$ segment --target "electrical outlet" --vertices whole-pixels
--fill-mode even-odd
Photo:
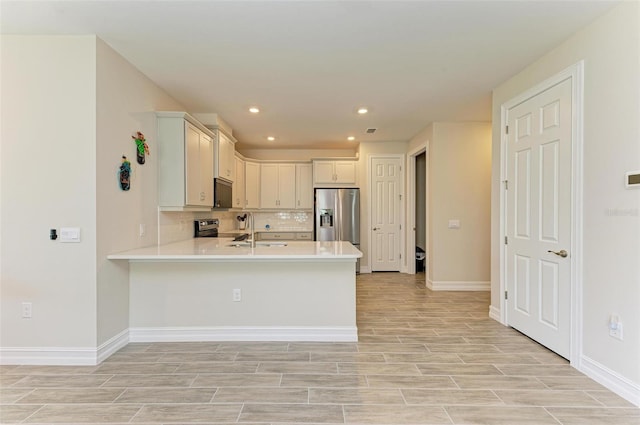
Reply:
[[[610,325],[610,336],[617,339],[622,341],[623,339],[623,325],[621,322],[617,322],[612,328]]]
[[[235,289],[233,289],[233,301],[236,302],[240,302],[242,297],[241,289],[237,288]]]
[[[139,224],[139,235],[140,237],[144,237],[146,234],[146,224]]]
[[[22,318],[32,318],[32,303],[30,302],[23,302],[22,305]]]

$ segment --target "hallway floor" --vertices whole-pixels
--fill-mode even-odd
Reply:
[[[375,273],[358,276],[357,304],[359,343],[236,343],[232,342],[160,343],[131,343],[99,366],[75,367],[47,366],[1,366],[0,423],[126,424],[345,424],[489,424],[640,425],[640,410],[570,367],[567,361],[522,335],[488,318],[489,292],[432,292],[424,287],[424,274]]]

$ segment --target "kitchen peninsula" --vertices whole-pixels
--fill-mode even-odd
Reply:
[[[127,260],[129,264],[129,337],[131,342],[172,341],[357,341],[355,301],[355,266],[362,253],[348,242],[321,242],[299,241],[277,244],[250,246],[233,246],[231,240],[226,238],[196,238],[174,243],[132,250],[107,256],[111,261]]]

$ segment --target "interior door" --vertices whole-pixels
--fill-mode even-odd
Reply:
[[[571,318],[571,263],[570,258],[571,228],[571,186],[572,118],[571,79],[567,79],[508,110],[507,115],[508,132],[507,137],[507,176],[506,235],[507,323],[557,353],[568,358],[570,354]]]
[[[371,271],[400,271],[400,234],[401,186],[401,166],[402,162],[400,158],[372,158],[371,179],[372,184],[371,197]]]

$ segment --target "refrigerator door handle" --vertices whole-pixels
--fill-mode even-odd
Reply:
[[[336,238],[335,240],[339,241],[343,241],[343,219],[342,214],[343,216],[342,206],[340,201],[339,190],[337,191],[335,199],[336,223],[340,223],[336,227]]]

